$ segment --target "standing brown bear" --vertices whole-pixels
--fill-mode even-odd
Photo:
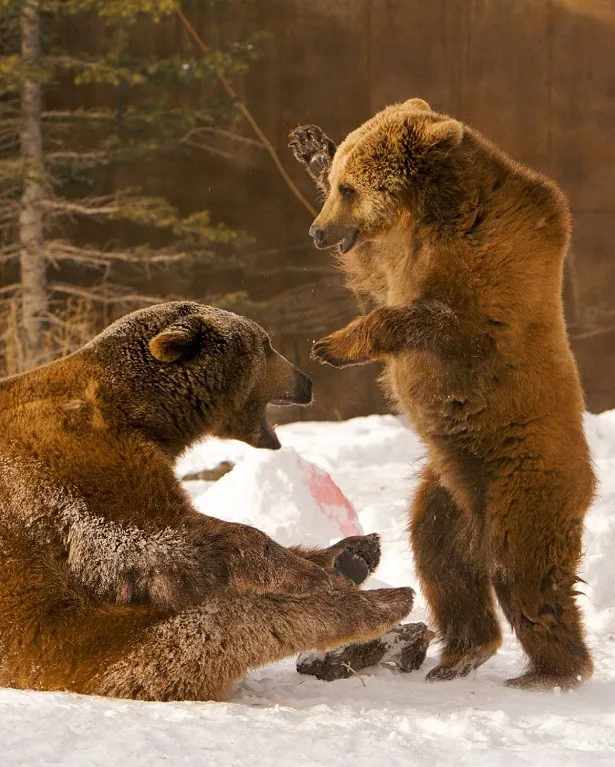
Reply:
[[[378,541],[372,536],[350,538],[324,551],[286,550],[254,528],[220,521],[196,512],[174,475],[172,462],[195,440],[207,434],[239,439],[259,447],[280,447],[264,413],[268,402],[305,404],[311,400],[311,381],[272,348],[268,336],[257,324],[228,312],[191,303],[170,303],[139,311],[120,320],[75,354],[34,371],[0,381],[0,685],[157,700],[220,699],[248,669],[315,647],[329,647],[381,635],[409,612],[413,596],[410,588],[359,592],[345,575],[359,582],[379,561]]]
[[[592,661],[584,641],[582,621],[575,601],[584,517],[593,496],[595,481],[582,424],[583,399],[576,366],[567,340],[562,303],[562,272],[570,231],[569,207],[555,183],[515,162],[469,126],[434,111],[420,98],[386,108],[353,132],[338,147],[316,126],[300,127],[291,134],[291,148],[327,197],[310,231],[318,248],[337,248],[351,288],[375,302],[377,308],[315,344],[313,356],[338,368],[377,359],[385,363],[384,383],[393,400],[404,411],[426,444],[429,460],[413,504],[410,531],[417,572],[444,645],[440,662],[427,677],[433,681],[461,677],[493,656],[502,642],[493,593],[530,659],[528,671],[507,683],[520,688],[573,687],[592,674]]]

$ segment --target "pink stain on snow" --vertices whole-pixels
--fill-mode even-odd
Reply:
[[[307,462],[302,462],[302,467],[305,472],[307,486],[313,498],[327,518],[337,523],[343,536],[361,535],[362,531],[357,514],[353,506],[327,473]]]

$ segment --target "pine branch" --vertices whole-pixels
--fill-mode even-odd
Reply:
[[[55,121],[73,121],[77,120],[92,121],[116,121],[117,115],[115,111],[97,109],[87,110],[79,108],[74,110],[50,110],[42,113],[42,119],[51,123]]]
[[[53,282],[50,287],[52,291],[71,296],[81,297],[98,303],[105,304],[130,303],[153,304],[159,303],[165,300],[172,300],[172,298],[163,298],[159,296],[152,296],[126,291],[121,286],[105,284],[89,289],[78,286],[65,283]]]
[[[254,57],[255,47],[250,43],[246,43],[243,47],[237,46],[229,53],[218,50],[210,51],[206,57],[196,58],[179,55],[163,58],[133,58],[127,55],[122,56],[121,64],[115,56],[99,57],[79,57],[67,55],[47,56],[45,62],[47,67],[70,72],[76,85],[95,84],[117,86],[145,86],[170,85],[184,87],[215,80],[218,71],[228,76],[244,74]],[[15,76],[20,76],[14,63],[11,63],[10,70],[7,75],[9,85]]]
[[[256,140],[221,128],[210,126],[203,126],[193,129],[185,138],[189,138],[205,134],[219,136],[240,144],[263,151],[265,148],[261,141]]]
[[[92,13],[111,22],[128,21],[137,17],[142,14],[146,14],[157,21],[175,12],[181,4],[181,0],[42,0],[43,8],[50,12],[61,12],[73,15]]]
[[[232,151],[225,151],[218,146],[214,146],[211,142],[212,139],[218,139],[229,143],[240,149],[247,148],[245,149],[263,151],[266,149],[262,142],[230,131],[210,126],[201,126],[190,130],[180,139],[182,144],[196,148],[224,158],[228,160],[237,160],[237,148]]]
[[[20,283],[15,283],[9,285],[0,287],[0,295],[9,295],[9,294],[13,295],[20,291],[22,287]]]
[[[45,156],[46,162],[51,165],[58,164],[76,164],[82,167],[89,167],[103,163],[109,162],[110,158],[109,153],[105,151],[90,151],[78,152],[65,150],[65,151],[48,152]]]
[[[46,211],[50,212],[53,216],[70,215],[78,215],[94,217],[103,217],[115,214],[122,208],[117,204],[101,204],[97,205],[95,201],[81,202],[81,203],[68,200],[58,199],[52,200],[45,200],[42,204]]]
[[[19,214],[19,203],[15,201],[8,201],[3,203],[2,207],[0,209],[0,228],[10,224],[14,224]]]
[[[170,227],[177,223],[178,219],[176,210],[163,198],[155,197],[141,197],[130,194],[128,189],[116,194],[82,198],[78,200],[70,200],[58,198],[45,200],[40,203],[47,213],[55,217],[68,216],[77,216],[115,220],[130,220],[141,225],[160,227]]]
[[[0,124],[0,142],[4,141],[8,138],[13,138],[18,140],[19,136],[19,123],[17,119],[11,120],[2,117],[2,121]]]
[[[48,257],[54,261],[70,261],[74,263],[108,268],[114,263],[135,264],[142,265],[146,263],[162,265],[185,261],[189,254],[185,252],[168,252],[152,250],[148,248],[138,248],[122,250],[103,250],[88,246],[80,247],[63,240],[56,240],[48,243],[47,248]]]
[[[8,245],[0,248],[0,264],[7,263],[17,260],[19,257],[19,248],[16,243],[12,243]]]
[[[21,181],[23,176],[24,162],[21,157],[10,157],[0,160],[0,183],[5,183],[10,180],[13,181],[17,180]]]
[[[10,56],[4,56],[0,58],[0,95],[7,94],[13,94],[21,88],[24,82],[29,81],[37,84],[48,83],[52,76],[50,69],[43,63],[34,63],[19,55],[15,54]]]
[[[177,12],[181,7],[184,0],[41,0],[42,9],[48,12],[72,15],[94,14],[109,25],[114,26],[119,22],[130,23],[135,21],[141,16],[146,16],[157,23]],[[193,0],[193,3],[205,7],[227,4],[230,0]],[[240,2],[248,2],[251,0],[240,0]],[[4,2],[11,2],[11,0],[4,0]]]

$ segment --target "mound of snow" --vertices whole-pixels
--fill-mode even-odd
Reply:
[[[254,671],[234,690],[229,703],[146,703],[62,694],[0,689],[0,763],[14,767],[46,765],[111,767],[125,763],[155,767],[172,764],[263,765],[282,767],[295,762],[315,767],[425,765],[554,766],[615,764],[615,412],[585,416],[585,425],[600,482],[596,498],[586,520],[581,590],[588,596],[580,599],[595,660],[595,677],[577,692],[536,694],[505,688],[501,682],[523,669],[524,658],[516,638],[506,631],[503,648],[490,661],[464,679],[441,684],[426,684],[424,675],[435,665],[439,646],[433,642],[423,669],[406,675],[384,666],[368,669],[349,679],[328,683],[296,674],[294,658]],[[196,446],[181,459],[178,475],[217,465],[223,458],[240,463],[209,490],[206,482],[185,482],[185,487],[200,508],[210,514],[260,527],[282,543],[308,542],[324,546],[332,539],[361,530],[342,493],[356,505],[364,531],[381,533],[383,556],[376,577],[393,585],[411,585],[418,593],[411,620],[430,622],[414,569],[407,531],[407,500],[416,486],[424,450],[417,436],[397,417],[371,416],[338,423],[296,423],[279,427],[278,437],[323,471],[314,473],[289,447],[276,452],[258,451],[239,442],[212,439]],[[343,492],[338,492],[323,472],[328,472]]]
[[[290,446],[277,451],[257,450],[249,452],[233,470],[220,479],[195,501],[196,507],[203,513],[232,522],[249,522],[283,545],[296,545],[302,543],[321,546],[347,536],[363,534],[355,509],[327,472],[304,459]]]

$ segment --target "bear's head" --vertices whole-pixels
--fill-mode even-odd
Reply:
[[[311,400],[311,380],[274,349],[266,332],[255,322],[225,310],[189,302],[169,302],[134,312],[115,322],[83,348],[81,353],[99,369],[101,405],[128,427],[137,429],[154,439],[170,454],[177,455],[193,441],[207,434],[220,437],[242,440],[253,446],[277,449],[281,445],[266,417],[267,404],[308,404]]]
[[[459,147],[464,137],[464,127],[460,122],[432,111],[428,104],[420,99],[412,99],[402,104],[396,104],[386,108],[347,136],[337,149],[332,160],[329,176],[330,191],[309,232],[319,248],[339,247],[342,256],[356,246],[384,235],[404,217],[428,218],[430,213],[443,215],[453,201],[449,198],[458,191],[459,179],[455,169]]]

